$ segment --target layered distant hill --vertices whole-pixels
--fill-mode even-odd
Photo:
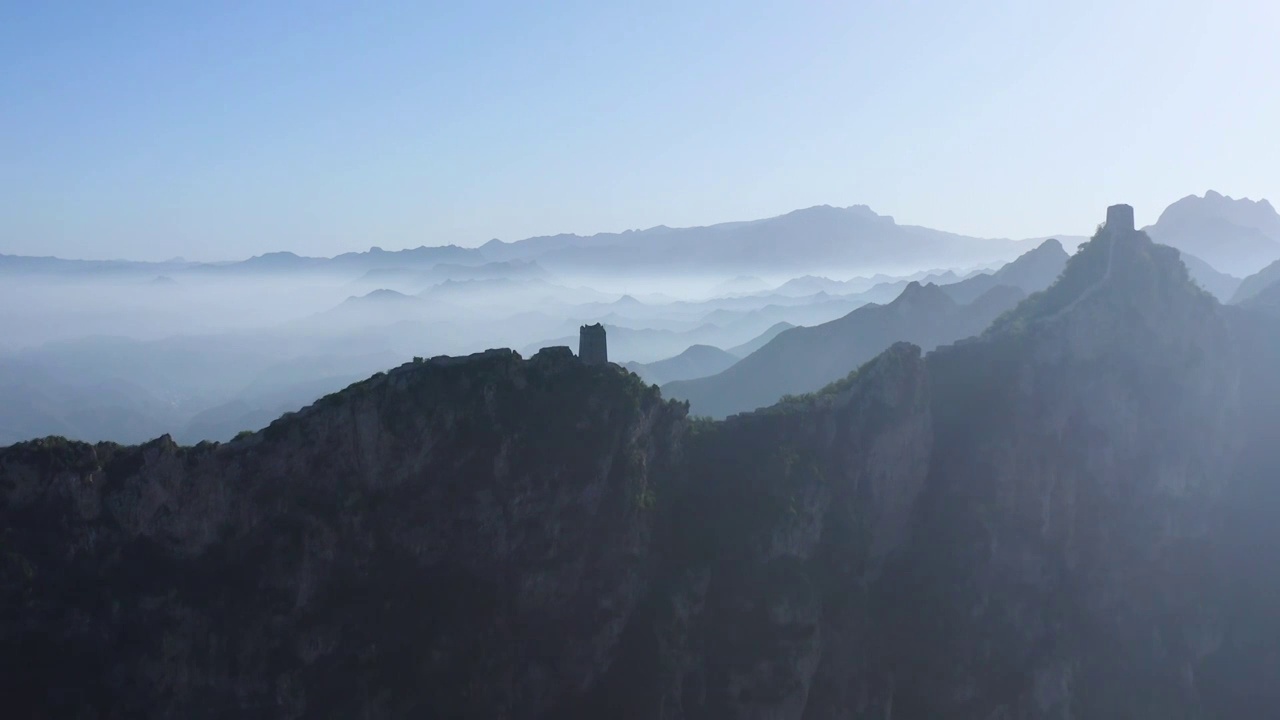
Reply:
[[[1222,302],[1229,302],[1234,296],[1243,282],[1241,278],[1219,271],[1203,260],[1186,252],[1180,252],[1181,258],[1188,271],[1193,282]]]
[[[743,344],[729,348],[728,352],[736,357],[743,358],[762,347],[778,335],[795,326],[787,322],[779,322],[769,328],[759,336]]]
[[[953,266],[1005,260],[1017,255],[1023,247],[1014,241],[975,238],[922,227],[897,224],[892,217],[879,215],[866,206],[858,205],[843,208],[827,206],[810,207],[773,218],[690,228],[655,227],[647,230],[583,237],[568,235],[534,238],[514,243],[490,242],[480,248],[487,258],[496,260],[536,258],[549,267],[598,272],[624,267],[647,271],[685,273],[711,268],[727,272],[772,274],[836,268],[902,268],[926,266]]]
[[[1243,279],[1230,300],[1234,303],[1243,303],[1262,293],[1271,287],[1280,284],[1280,260],[1272,263],[1255,273]]]
[[[776,403],[784,395],[808,393],[839,379],[898,341],[905,341],[929,349],[979,333],[999,315],[1015,306],[1027,293],[1011,286],[995,286],[966,306],[953,301],[941,287],[912,282],[895,301],[885,305],[868,304],[839,319],[812,327],[799,327],[787,330],[730,368],[709,377],[667,383],[663,388],[664,395],[689,402],[691,414],[721,418]]]
[[[1048,240],[992,273],[978,274],[948,285],[909,283],[895,300],[885,305],[870,304],[852,311],[844,317],[811,327],[800,327],[785,331],[725,371],[708,377],[667,383],[663,388],[666,395],[690,401],[691,413],[719,418],[771,404],[784,395],[810,392],[836,380],[897,341],[907,341],[929,349],[979,333],[996,318],[1027,295],[1051,286],[1065,268],[1069,257],[1057,240]]]
[[[943,286],[943,290],[956,302],[964,304],[972,302],[995,287],[1003,285],[1018,288],[1029,294],[1048,287],[1063,271],[1069,257],[1058,240],[1050,239],[994,272],[979,274],[966,279]]]
[[[622,366],[635,373],[648,383],[659,385],[670,381],[692,379],[712,375],[726,369],[738,361],[739,357],[716,347],[705,345],[693,345],[677,356],[646,364],[630,362]]]
[[[544,270],[615,275],[640,273],[744,275],[725,285],[734,292],[759,291],[766,286],[751,274],[800,273],[810,271],[962,266],[1009,260],[1026,247],[1012,240],[975,238],[928,228],[897,224],[892,217],[879,215],[865,206],[838,207],[818,206],[771,218],[688,228],[655,227],[650,229],[588,236],[562,235],[509,242],[494,240],[476,249],[447,246],[388,251],[378,248],[326,258],[305,257],[289,252],[270,253],[234,263],[170,263],[105,262],[0,256],[0,272],[44,273],[162,274],[325,273],[360,277],[368,274],[367,281],[385,287],[388,269],[398,280],[427,281],[434,277],[425,270],[442,265],[481,266],[490,263],[509,264],[502,277],[513,277],[511,269],[524,265],[530,269],[521,276],[542,278]],[[455,271],[449,278],[464,279],[500,276],[496,273]]]

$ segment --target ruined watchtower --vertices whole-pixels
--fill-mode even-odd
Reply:
[[[588,364],[603,364],[608,363],[606,337],[606,333],[602,324],[597,323],[593,325],[585,325],[580,327],[579,359]]]
[[[1135,229],[1134,212],[1132,206],[1125,204],[1118,204],[1107,207],[1107,211],[1105,227],[1108,231],[1116,232],[1133,232]]]

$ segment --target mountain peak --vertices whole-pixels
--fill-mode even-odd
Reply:
[[[1280,242],[1280,216],[1268,200],[1262,199],[1255,201],[1246,197],[1234,198],[1209,189],[1203,196],[1189,195],[1173,203],[1164,210],[1157,221],[1155,227],[1194,220],[1202,221],[1215,220],[1222,221],[1245,228],[1252,228],[1260,231],[1273,240]]]
[[[1211,204],[1226,208],[1234,206],[1242,208],[1253,208],[1260,212],[1275,212],[1270,202],[1264,198],[1253,200],[1247,197],[1234,198],[1210,189],[1201,197],[1190,195],[1181,200],[1194,204],[1198,202],[1205,204]]]
[[[1159,317],[1175,312],[1175,308],[1187,305],[1213,305],[1208,296],[1192,283],[1179,252],[1173,248],[1155,243],[1147,234],[1132,228],[1132,207],[1125,205],[1108,207],[1107,221],[1067,264],[1058,280],[1046,290],[1029,298],[992,328],[993,332],[1048,323],[1073,314],[1077,308],[1095,304],[1097,299],[1105,297],[1107,317],[1115,318],[1118,307],[1134,312],[1147,323],[1160,323]]]
[[[1031,266],[1050,265],[1053,269],[1053,274],[1048,280],[1052,280],[1069,257],[1068,253],[1057,239],[1052,238],[1046,240],[1036,247],[1024,253],[1017,258],[992,273],[996,277],[1003,277],[1018,273]],[[1116,227],[1123,227],[1123,220],[1119,220]]]
[[[1155,224],[1145,228],[1154,240],[1199,257],[1217,270],[1238,276],[1250,275],[1280,257],[1280,215],[1267,200],[1236,199],[1209,189],[1204,196],[1189,195],[1169,205],[1161,214]]]
[[[1041,252],[1066,253],[1065,249],[1061,243],[1057,238],[1050,238],[1045,240],[1040,245],[1028,252],[1035,253]]]
[[[918,308],[929,305],[933,306],[954,304],[954,302],[941,287],[933,283],[922,284],[918,281],[912,281],[906,286],[898,297],[889,304],[895,306],[913,308]]]
[[[347,305],[405,302],[416,301],[418,299],[393,290],[392,289],[377,289],[363,295],[349,297],[343,304]]]

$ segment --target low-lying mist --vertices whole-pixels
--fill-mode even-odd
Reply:
[[[693,346],[748,347],[775,327],[826,323],[870,302],[891,302],[910,279],[956,280],[973,271],[920,271],[905,277],[838,275],[834,277],[700,273],[660,275],[547,271],[533,262],[508,262],[327,272],[288,270],[243,272],[221,271],[26,273],[5,273],[0,293],[0,445],[51,434],[87,440],[142,441],[168,432],[180,441],[225,440],[242,430],[256,429],[358,379],[421,356],[466,354],[506,346],[528,355],[546,345],[576,345],[579,325],[601,321],[608,329],[612,361],[650,363],[679,355]]]

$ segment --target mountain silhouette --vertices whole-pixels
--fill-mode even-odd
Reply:
[[[631,362],[623,363],[624,367],[638,375],[648,383],[659,385],[671,381],[693,379],[715,374],[729,367],[738,361],[739,357],[713,346],[705,345],[693,345],[677,356],[646,364]]]
[[[1050,239],[991,273],[979,274],[957,282],[942,285],[942,289],[958,303],[965,304],[973,301],[994,287],[1002,285],[1019,288],[1028,293],[1036,292],[1050,286],[1064,269],[1069,256],[1057,239]]]
[[[744,358],[762,347],[778,335],[787,330],[796,326],[786,321],[779,322],[769,327],[765,332],[749,341],[740,345],[732,347],[727,350],[730,354],[738,358]]]
[[[1193,281],[1222,302],[1228,302],[1234,297],[1242,282],[1241,278],[1226,273],[1220,272],[1201,259],[1186,252],[1182,252],[1181,257]]]
[[[1211,190],[1203,196],[1187,196],[1177,201],[1164,210],[1155,224],[1144,229],[1152,240],[1171,246],[1200,258],[1219,271],[1242,277],[1256,272],[1264,266],[1280,258],[1280,216],[1267,200],[1234,199]]]
[[[599,234],[587,237],[568,235],[533,238],[511,243],[492,241],[479,249],[489,260],[534,258],[552,270],[571,270],[580,272],[655,271],[680,274],[710,271],[768,274],[835,268],[900,267],[915,265],[962,265],[1005,260],[1016,256],[1023,247],[1014,241],[973,238],[916,226],[898,225],[891,217],[879,215],[863,204],[842,208],[825,205],[798,210],[777,217],[690,228],[659,227],[646,230]]]
[[[814,327],[798,327],[787,330],[727,370],[706,378],[668,383],[662,387],[665,395],[690,402],[690,413],[718,418],[776,403],[782,396],[811,392],[841,378],[897,341],[909,342],[928,349],[979,333],[993,320],[1026,296],[1022,290],[1005,286],[994,287],[968,305],[957,304],[940,286],[911,282],[897,299],[886,305],[866,305],[841,318]]]
[[[1280,282],[1280,259],[1263,268],[1256,273],[1244,278],[1240,283],[1235,293],[1231,297],[1231,303],[1242,303],[1263,292],[1268,288]]]

